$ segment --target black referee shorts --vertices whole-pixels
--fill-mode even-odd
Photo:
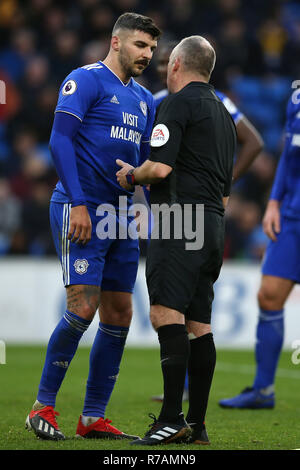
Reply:
[[[187,319],[210,324],[212,303],[214,297],[213,286],[219,275],[223,260],[224,242],[224,217],[216,213],[206,211],[204,215],[204,246],[199,250],[186,250],[186,244],[187,240],[183,238],[179,240],[173,239],[167,240],[163,239],[151,240],[148,248],[146,266],[146,278],[151,305],[161,305],[178,311],[184,314]]]

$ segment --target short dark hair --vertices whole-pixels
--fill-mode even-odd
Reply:
[[[112,33],[113,35],[118,29],[137,30],[142,31],[151,35],[154,39],[158,38],[161,34],[160,29],[156,26],[154,22],[151,18],[135,13],[130,12],[126,12],[119,17],[116,22],[113,28]]]

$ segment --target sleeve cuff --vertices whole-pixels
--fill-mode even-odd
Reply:
[[[86,202],[86,200],[84,199],[75,199],[71,202],[71,206],[74,207],[82,205],[87,205]]]

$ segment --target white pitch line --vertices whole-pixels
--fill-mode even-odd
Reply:
[[[249,375],[254,374],[255,370],[255,366],[244,364],[239,364],[220,362],[217,361],[216,370],[223,372],[230,372],[244,374]],[[286,369],[278,368],[276,374],[279,377],[293,379],[300,379],[300,367],[298,371],[294,371]]]

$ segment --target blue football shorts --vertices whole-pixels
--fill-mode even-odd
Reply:
[[[300,283],[300,220],[281,217],[281,230],[277,237],[277,241],[275,242],[271,240],[270,241],[267,247],[262,266],[262,273],[265,275],[269,275],[291,280],[296,283]]]
[[[138,240],[128,236],[124,239],[118,238],[120,232],[124,234],[130,225],[130,233],[134,233],[135,221],[132,217],[110,213],[100,216],[96,215],[96,208],[88,208],[92,223],[92,238],[86,245],[78,244],[67,239],[69,223],[71,204],[50,202],[50,221],[53,238],[57,254],[60,260],[62,268],[64,285],[96,285],[106,291],[133,292],[137,274],[139,254],[139,245]],[[110,236],[105,238],[102,233],[110,231]],[[103,223],[105,219],[109,223]],[[102,225],[98,224],[102,219]]]

